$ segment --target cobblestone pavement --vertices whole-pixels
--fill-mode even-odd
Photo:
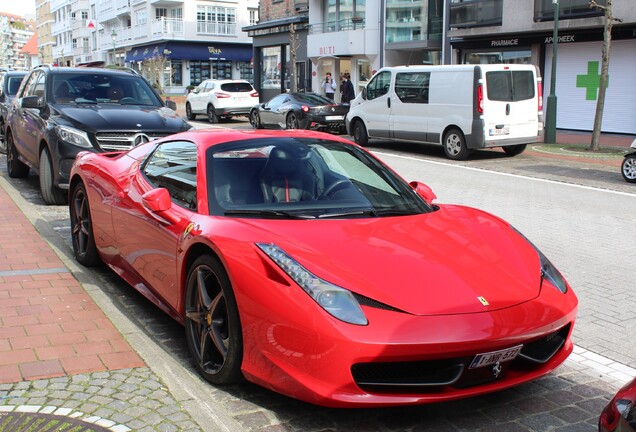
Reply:
[[[621,366],[604,357],[579,349],[555,372],[532,383],[482,397],[440,404],[405,408],[336,410],[312,406],[285,397],[248,383],[222,388],[211,386],[200,379],[191,366],[182,328],[121,281],[116,275],[104,268],[91,271],[76,266],[71,258],[67,208],[42,205],[36,176],[21,180],[10,179],[12,194],[43,237],[47,239],[68,267],[149,367],[64,376],[56,378],[0,384],[0,412],[37,410],[41,412],[81,413],[82,418],[108,425],[112,430],[169,431],[176,430],[289,432],[294,431],[484,431],[547,431],[564,432],[595,431],[599,413],[611,396],[634,373],[633,369]],[[535,171],[538,175],[581,177],[585,169],[597,170],[607,178],[594,185],[612,183],[615,167],[591,164],[584,167],[560,163],[561,175],[528,160],[535,155],[530,152],[517,159],[480,154],[464,164],[479,168],[500,170]],[[388,151],[382,144],[370,148],[375,151]],[[3,157],[0,172],[6,177]],[[407,146],[396,151],[412,151]]]

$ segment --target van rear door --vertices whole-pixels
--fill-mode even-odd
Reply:
[[[493,146],[493,142],[510,139],[529,138],[536,137],[539,133],[539,107],[536,71],[534,66],[510,65],[492,67],[482,66],[484,83],[483,96],[483,115],[485,130],[485,140],[487,146]]]

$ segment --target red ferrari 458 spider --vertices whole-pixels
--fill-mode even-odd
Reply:
[[[578,298],[556,268],[532,243],[502,219],[472,208],[434,203],[435,194],[422,182],[407,183],[368,151],[342,138],[318,132],[205,130],[181,133],[122,152],[106,154],[81,153],[74,163],[70,185],[70,212],[75,258],[84,265],[107,264],[131,285],[182,324],[192,357],[200,373],[213,384],[230,384],[245,379],[281,393],[315,404],[337,407],[422,404],[482,394],[514,386],[545,375],[562,363],[573,349],[571,338]]]

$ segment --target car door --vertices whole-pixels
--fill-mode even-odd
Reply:
[[[46,104],[46,96],[45,92],[46,82],[46,75],[41,71],[33,72],[18,98],[14,102],[11,107],[12,113],[11,117],[12,133],[14,140],[14,144],[19,154],[29,162],[32,166],[37,166],[39,162],[38,145],[42,136],[42,132],[46,130],[46,124],[43,116],[47,114],[46,108],[41,109],[35,108],[22,108],[22,98],[30,96],[37,96]]]
[[[390,138],[389,122],[392,106],[392,95],[395,95],[390,90],[391,81],[392,75],[391,71],[382,71],[375,75],[366,87],[366,100],[363,105],[363,114],[361,116],[365,122],[369,136],[380,138]]]
[[[396,74],[394,87],[396,97],[392,100],[391,107],[391,117],[389,121],[391,131],[391,137],[397,139],[423,142],[427,141],[428,120],[430,116],[429,109],[429,92],[430,72],[420,71],[413,72],[400,72]]]
[[[203,101],[205,96],[207,82],[203,81],[191,94],[190,101],[191,99],[191,107],[192,111],[198,113],[205,112],[206,107]]]
[[[113,204],[112,214],[114,229],[120,253],[129,269],[138,275],[153,292],[175,308],[179,301],[179,278],[177,274],[177,262],[179,247],[184,233],[196,211],[197,203],[196,170],[197,155],[195,143],[183,141],[161,143],[151,154],[132,177],[128,188],[120,200]],[[172,205],[170,212],[174,217],[175,221],[167,221],[144,206],[143,195],[157,188],[166,188],[170,194]]]
[[[282,94],[275,97],[265,104],[261,112],[261,123],[269,125],[275,125],[280,127],[284,127],[284,118],[282,121],[280,120],[281,116],[279,112],[278,113],[280,107],[285,101],[289,96]]]

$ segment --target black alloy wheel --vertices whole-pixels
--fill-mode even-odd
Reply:
[[[29,172],[29,167],[18,159],[17,149],[15,148],[13,136],[11,132],[8,132],[6,137],[7,141],[7,169],[8,173],[11,178],[23,178],[27,176]]]
[[[84,184],[81,182],[74,186],[69,204],[69,211],[71,223],[71,231],[72,245],[75,258],[81,264],[87,267],[96,266],[100,261],[96,247],[88,198]]]
[[[65,204],[67,199],[67,194],[61,189],[57,187],[54,183],[53,167],[50,152],[47,147],[44,147],[40,153],[39,166],[39,180],[41,193],[46,204],[55,205]]]
[[[256,129],[261,129],[262,127],[260,116],[258,111],[254,109],[250,113],[249,120],[252,127]]]
[[[216,115],[214,106],[210,104],[207,108],[207,115],[209,123],[216,124],[214,123],[218,123],[219,120],[217,115]]]
[[[231,384],[241,381],[243,377],[240,369],[243,355],[242,331],[236,302],[228,276],[218,259],[209,255],[203,255],[196,259],[190,268],[186,282],[185,299],[185,328],[189,351],[198,370],[206,380],[214,384]]]
[[[296,113],[292,111],[287,115],[286,120],[286,129],[298,129],[299,127],[299,122]]]
[[[186,103],[186,108],[185,106],[186,114],[186,118],[189,120],[194,120],[196,119],[196,115],[192,113],[191,107],[190,103]]]

